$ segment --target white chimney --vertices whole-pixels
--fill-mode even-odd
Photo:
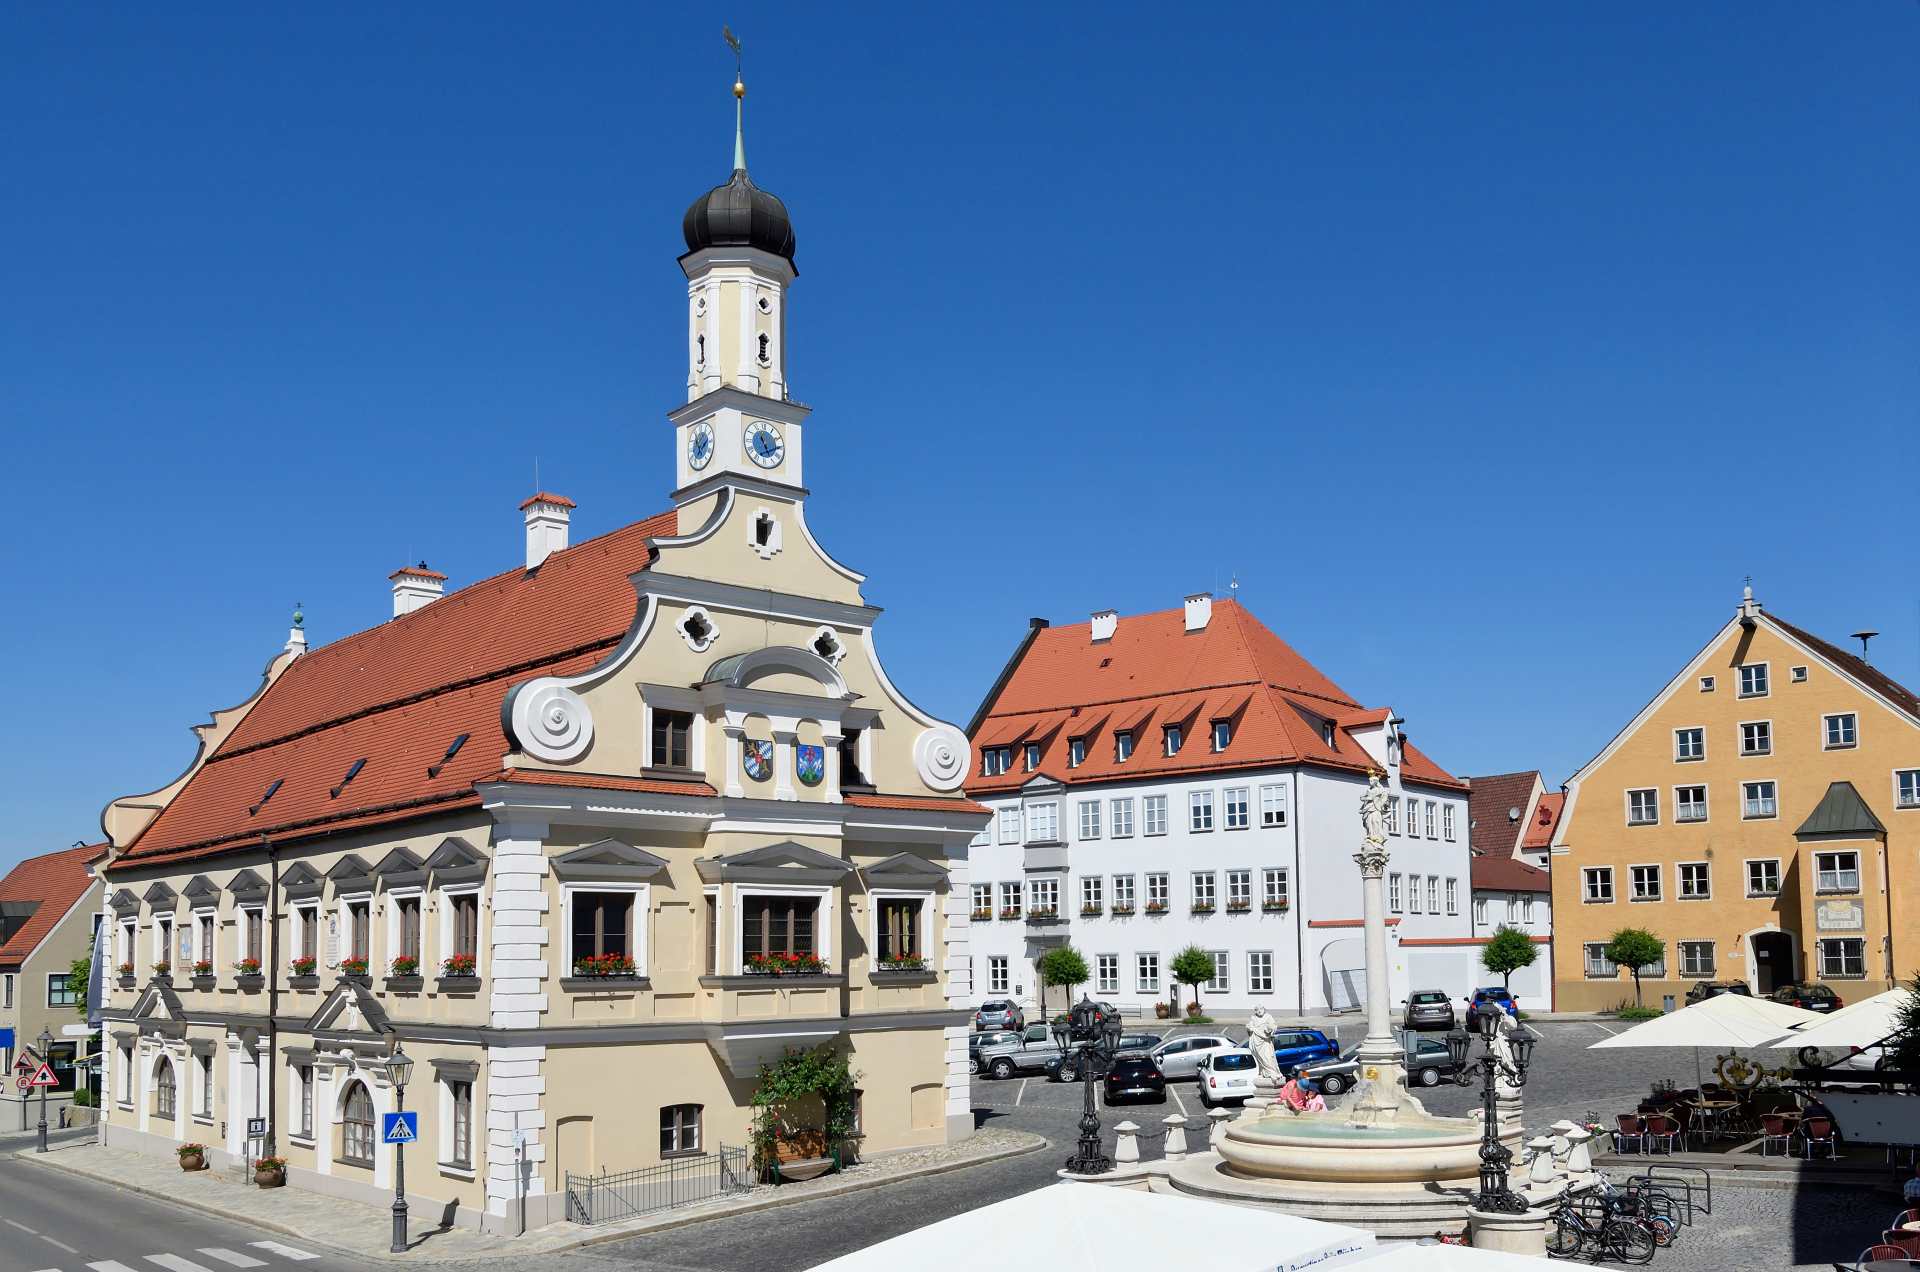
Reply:
[[[1204,630],[1210,622],[1213,599],[1211,593],[1203,592],[1187,596],[1184,601],[1185,617],[1185,630],[1191,632]]]
[[[1091,614],[1091,641],[1097,643],[1110,640],[1116,632],[1118,618],[1116,610],[1108,609]]]
[[[422,560],[418,565],[403,567],[389,576],[393,594],[393,616],[397,618],[413,612],[442,596],[447,575],[429,569]]]
[[[551,553],[567,548],[570,511],[577,505],[563,496],[540,491],[519,505],[524,513],[526,536],[526,570],[535,570]]]

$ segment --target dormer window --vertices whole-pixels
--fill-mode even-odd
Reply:
[[[1077,737],[1070,740],[1069,747],[1069,767],[1076,767],[1084,763],[1086,752],[1086,738]]]
[[[1322,721],[1321,732],[1323,743],[1330,747],[1335,746],[1335,725],[1332,720]]]
[[[1216,752],[1224,751],[1228,746],[1231,740],[1232,730],[1231,722],[1226,720],[1212,721],[1212,749]]]
[[[1041,752],[1041,746],[1037,743],[1026,743],[1023,749],[1023,757],[1025,770],[1029,772],[1035,771],[1040,766]]]
[[[1134,750],[1134,733],[1130,730],[1116,732],[1115,737],[1115,751],[1116,761],[1123,762],[1131,756]]]
[[[1164,754],[1170,757],[1176,755],[1180,750],[1183,744],[1183,728],[1179,725],[1169,725],[1164,727],[1163,738]]]
[[[1012,766],[1012,748],[1008,746],[989,748],[982,748],[982,776],[995,776],[1004,774],[1010,771]]]

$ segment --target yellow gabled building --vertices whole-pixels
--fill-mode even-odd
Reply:
[[[1632,999],[1632,977],[1603,957],[1610,935],[1624,927],[1646,928],[1666,944],[1664,964],[1641,970],[1646,1003],[1656,1007],[1702,980],[1743,981],[1759,995],[1793,984],[1824,985],[1846,1002],[1880,992],[1920,970],[1920,697],[1855,655],[1764,611],[1749,589],[1734,616],[1568,784],[1566,805],[1551,847],[1557,1010],[1600,1010]]]

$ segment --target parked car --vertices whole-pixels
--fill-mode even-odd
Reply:
[[[1104,1095],[1106,1103],[1110,1105],[1126,1101],[1143,1099],[1164,1104],[1167,1098],[1165,1077],[1151,1058],[1143,1054],[1119,1055],[1104,1078]]]
[[[1210,1051],[1200,1059],[1196,1073],[1202,1105],[1210,1108],[1216,1104],[1244,1100],[1256,1093],[1257,1062],[1251,1051],[1243,1048]]]
[[[991,1030],[970,1034],[969,1041],[970,1071],[976,1073],[981,1072],[981,1053],[984,1048],[995,1047],[1018,1042],[1021,1036],[1020,1032],[1008,1030]]]
[[[1205,1056],[1215,1051],[1239,1048],[1239,1044],[1227,1037],[1216,1035],[1187,1035],[1165,1040],[1148,1053],[1168,1081],[1195,1077],[1200,1062]]]
[[[1505,987],[1483,987],[1477,989],[1465,1000],[1470,1012],[1484,1008],[1498,1008],[1504,1010],[1511,1016],[1517,1018],[1519,1014],[1517,999]]]
[[[1161,1035],[1149,1033],[1122,1034],[1115,1050],[1116,1056],[1132,1052],[1148,1052],[1162,1041]],[[1078,1062],[1062,1070],[1062,1060],[1057,1056],[1045,1066],[1050,1078],[1068,1081],[1080,1081],[1085,1076]]]
[[[1024,1013],[1018,1004],[1009,999],[985,1000],[974,1015],[974,1027],[976,1031],[998,1029],[1020,1030],[1025,1027]]]
[[[1773,1001],[1820,1013],[1830,1013],[1839,1009],[1844,1005],[1843,1000],[1831,989],[1824,985],[1804,983],[1791,983],[1776,989],[1770,996]]]
[[[1456,1070],[1445,1042],[1402,1032],[1403,1057],[1409,1085],[1434,1087]],[[1297,1070],[1296,1076],[1310,1078],[1319,1083],[1324,1094],[1331,1096],[1347,1091],[1357,1083],[1359,1071],[1358,1057],[1359,1045],[1355,1045],[1336,1058],[1306,1065]]]
[[[1449,997],[1444,991],[1434,990],[1414,991],[1404,1002],[1403,1027],[1409,1030],[1430,1027],[1449,1030],[1455,1026],[1455,1013]]]
[[[1026,1027],[1011,1041],[984,1048],[979,1051],[978,1070],[1002,1081],[1021,1073],[1044,1072],[1059,1063],[1060,1053],[1047,1025],[1035,1024]],[[1070,1047],[1078,1047],[1085,1044],[1073,1043]]]
[[[1751,990],[1744,981],[1712,981],[1702,980],[1694,984],[1687,993],[1685,1001],[1690,1005],[1707,999],[1725,994],[1751,996]]]
[[[1282,1073],[1290,1073],[1302,1065],[1336,1057],[1340,1053],[1337,1042],[1318,1029],[1303,1027],[1277,1029],[1273,1037],[1276,1063]]]

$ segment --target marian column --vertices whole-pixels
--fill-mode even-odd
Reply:
[[[1366,956],[1367,1033],[1357,1053],[1361,1078],[1349,1111],[1355,1122],[1393,1121],[1405,1100],[1403,1047],[1391,1029],[1389,960],[1384,897],[1384,874],[1389,858],[1386,829],[1387,790],[1380,784],[1378,771],[1369,771],[1368,789],[1361,800],[1360,813],[1365,835],[1362,849],[1353,857],[1360,868],[1363,884],[1363,915]]]

